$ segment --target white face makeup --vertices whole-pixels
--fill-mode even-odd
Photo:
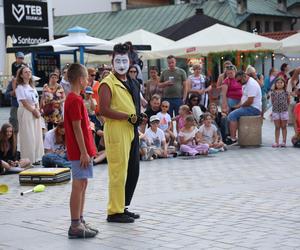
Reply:
[[[122,55],[118,54],[114,57],[113,64],[113,66],[115,70],[118,74],[122,75],[126,74],[129,68],[129,58],[127,54]]]

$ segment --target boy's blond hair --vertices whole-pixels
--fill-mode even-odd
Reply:
[[[168,101],[164,101],[160,104],[163,105],[164,104],[170,106],[170,103]]]
[[[67,72],[67,76],[70,83],[71,84],[73,84],[81,77],[87,78],[88,74],[86,67],[82,65],[77,63],[74,63],[70,65]]]

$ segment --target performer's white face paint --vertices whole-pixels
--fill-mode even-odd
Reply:
[[[120,55],[122,54],[117,54],[114,58],[113,62],[113,66],[115,70],[118,74],[122,75],[126,74],[129,68],[129,59],[128,54]]]

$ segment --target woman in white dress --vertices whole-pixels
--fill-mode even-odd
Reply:
[[[19,104],[18,113],[17,113],[20,126],[19,132],[20,144],[20,152],[22,158],[28,158],[33,164],[41,160],[44,152],[43,146],[43,142],[41,120],[41,116],[39,108],[39,97],[32,80],[32,74],[30,69],[26,66],[22,66],[17,72],[16,83],[16,96]]]

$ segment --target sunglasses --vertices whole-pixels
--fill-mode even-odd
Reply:
[[[227,70],[234,70],[235,68],[235,66],[231,65],[227,66],[224,68]]]
[[[165,105],[161,105],[162,108],[169,108],[169,106]]]
[[[89,76],[94,77],[96,76],[96,74],[92,74]]]
[[[137,73],[137,71],[129,71],[129,73]]]

